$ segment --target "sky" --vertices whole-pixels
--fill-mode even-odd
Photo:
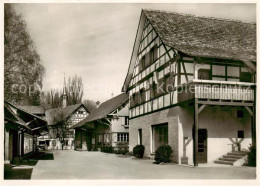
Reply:
[[[21,14],[27,23],[28,31],[35,43],[37,50],[40,55],[42,65],[47,69],[43,81],[43,90],[48,90],[51,88],[62,88],[65,73],[66,78],[77,75],[82,77],[84,88],[84,94],[83,99],[88,99],[102,102],[121,93],[121,89],[127,73],[139,20],[142,9],[148,9],[165,10],[180,13],[192,14],[202,16],[240,20],[244,22],[256,22],[256,8],[255,4],[157,4],[114,4],[94,4],[78,4],[13,4],[17,13]]]

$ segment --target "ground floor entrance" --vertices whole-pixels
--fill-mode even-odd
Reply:
[[[207,129],[199,129],[198,132],[198,151],[197,149],[198,153],[198,163],[207,163]]]

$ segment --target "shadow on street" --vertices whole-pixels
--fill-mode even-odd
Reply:
[[[26,180],[31,179],[32,172],[33,170],[33,166],[36,166],[39,160],[54,160],[54,156],[53,153],[40,151],[42,152],[39,152],[28,159],[15,164],[7,165],[5,165],[4,170],[4,179],[15,179],[19,180],[20,179],[24,179]]]

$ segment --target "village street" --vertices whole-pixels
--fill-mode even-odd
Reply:
[[[54,151],[48,151],[49,155],[53,153],[54,160],[39,160],[37,164],[33,168],[31,179],[255,179],[256,172],[256,168],[248,167],[214,166],[216,167],[196,167],[198,168],[169,164],[159,165],[153,164],[153,160],[147,159],[133,159],[133,157],[126,157],[117,155],[98,152],[94,152],[66,150],[58,150]]]

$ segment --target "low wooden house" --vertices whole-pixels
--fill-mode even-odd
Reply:
[[[156,150],[161,145],[167,144],[173,147],[173,161],[177,163],[198,165],[200,163],[208,163],[212,162],[228,164],[234,164],[230,159],[221,156],[247,149],[250,144],[255,144],[255,133],[256,65],[256,23],[244,23],[240,21],[204,17],[154,10],[142,10],[129,67],[122,91],[129,93],[130,105],[130,152],[136,144],[144,144],[146,156],[153,157]]]
[[[55,150],[64,149],[74,149],[74,145],[75,131],[72,129],[70,129],[72,126],[84,119],[89,115],[89,112],[87,108],[82,103],[80,104],[70,105],[68,106],[51,109],[49,109],[45,111],[46,119],[48,123],[49,130],[48,149],[57,149]]]
[[[75,131],[75,140],[76,150],[87,150],[89,151],[99,149],[106,144],[115,148],[119,142],[123,142],[128,145],[129,139],[129,118],[128,111],[129,113],[128,100],[128,94],[123,93],[101,104],[96,110],[83,120],[72,127]]]
[[[48,131],[47,123],[45,119],[39,116],[37,116],[11,103],[12,102],[5,101],[4,104],[4,157],[5,163],[16,163],[31,155],[36,152],[37,146],[37,137],[42,136],[40,135],[45,135]]]

